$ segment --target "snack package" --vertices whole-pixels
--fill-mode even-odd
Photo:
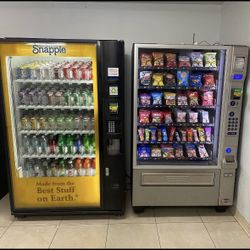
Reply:
[[[139,141],[142,142],[145,140],[144,133],[144,128],[140,127],[139,129],[138,127],[138,131]]]
[[[193,129],[193,137],[195,142],[199,142],[199,139],[198,134],[196,129]]]
[[[179,122],[186,122],[186,116],[187,112],[186,111],[178,110],[176,112],[176,121]]]
[[[200,110],[202,119],[202,123],[209,123],[210,122],[209,117],[209,112],[204,110]]]
[[[209,156],[204,145],[202,144],[198,146],[198,148],[199,154],[201,158],[205,158],[209,157]]]
[[[157,142],[162,142],[162,131],[159,127],[157,130]]]
[[[176,84],[176,82],[175,75],[171,73],[166,73],[165,78],[165,84],[169,86],[175,86]]]
[[[163,67],[164,65],[164,54],[159,52],[154,52],[152,53],[153,59],[153,66],[159,67]]]
[[[150,111],[146,110],[141,110],[143,109],[139,110],[139,123],[143,124],[147,124],[150,123]]]
[[[189,72],[187,71],[177,71],[177,78],[178,86],[182,86],[187,87],[189,84]]]
[[[140,74],[140,84],[144,86],[149,86],[151,84],[152,78],[152,71],[141,71]]]
[[[203,67],[203,54],[200,52],[193,52],[191,53],[192,67]]]
[[[179,65],[180,69],[182,67],[186,67],[187,68],[191,67],[190,58],[187,56],[180,56],[178,57]]]
[[[174,148],[170,145],[162,145],[161,147],[162,153],[162,157],[167,159],[171,159],[175,158],[174,152]]]
[[[184,154],[183,153],[183,146],[179,144],[173,144],[173,146],[175,150],[175,158],[183,158]]]
[[[164,92],[165,105],[175,106],[176,104],[176,93],[168,92]]]
[[[156,139],[156,134],[157,128],[155,127],[150,127],[149,130],[150,128],[151,137],[151,141],[149,142],[153,143],[156,143],[157,137]]]
[[[182,129],[180,130],[182,138],[181,139],[182,142],[186,142],[187,140],[187,131],[184,129]]]
[[[152,146],[151,151],[151,157],[157,157],[157,158],[162,156],[161,152],[161,148],[157,146]]]
[[[177,97],[177,101],[178,105],[188,105],[187,97],[186,94],[178,94]]]
[[[151,95],[146,93],[141,93],[140,95],[139,93],[140,104],[146,106],[146,105],[150,105],[151,103]]]
[[[154,73],[152,76],[153,81],[152,86],[164,86],[163,78],[163,74],[161,73]]]
[[[204,91],[202,95],[202,106],[212,106],[214,105],[213,98],[213,91]]]
[[[190,87],[201,87],[202,85],[202,74],[191,74],[190,77],[190,84],[189,82]]]
[[[204,54],[205,60],[205,67],[217,67],[216,62],[216,52],[208,52]]]
[[[139,146],[137,152],[138,150],[138,154],[139,158],[146,158],[150,157],[150,148],[147,146],[141,146],[143,145]]]
[[[197,155],[196,152],[196,148],[194,144],[186,144],[186,147],[187,155],[190,159],[191,158],[195,157],[196,159]]]
[[[191,111],[190,110],[188,114],[189,116],[189,122],[192,123],[198,123],[198,112]]]
[[[199,136],[199,141],[201,142],[205,142],[205,133],[204,128],[200,127],[197,128]]]
[[[188,91],[189,105],[192,106],[197,106],[199,105],[198,96],[198,92],[196,91]]]
[[[207,142],[211,142],[211,134],[212,130],[211,127],[205,127],[205,131],[206,139]]]
[[[161,111],[155,110],[153,110],[151,111],[152,123],[162,123],[163,117],[163,112]]]
[[[215,86],[215,81],[214,74],[210,73],[206,73],[208,74],[204,74],[203,77],[203,85],[206,86],[211,86],[211,87]]]
[[[150,129],[149,128],[145,128],[144,133],[145,131],[145,142],[149,142],[150,138]]]
[[[175,137],[177,142],[180,142],[181,140],[180,136],[178,131],[175,131]]]
[[[151,67],[152,65],[152,55],[149,53],[142,53],[140,57],[141,65],[141,67]]]
[[[152,99],[152,105],[162,105],[162,101],[163,93],[159,92],[153,92],[151,93]]]
[[[170,141],[172,142],[174,138],[176,128],[174,127],[170,127],[169,140]]]
[[[188,128],[187,131],[187,140],[188,142],[192,142],[193,140],[193,129],[192,128]]]
[[[167,124],[173,123],[172,117],[172,113],[170,111],[166,111],[164,112],[164,116],[165,120],[164,118],[165,124]]]
[[[176,68],[177,66],[176,54],[172,53],[167,53],[165,54],[166,62],[166,67],[172,68]]]
[[[168,137],[166,128],[164,128],[166,127],[162,128],[162,136],[163,142],[167,142],[168,141]]]

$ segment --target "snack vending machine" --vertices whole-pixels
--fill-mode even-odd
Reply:
[[[132,204],[135,211],[143,211],[145,206],[214,206],[219,210],[224,210],[233,203],[235,173],[238,166],[237,152],[240,128],[242,99],[244,84],[247,68],[248,48],[244,46],[218,46],[184,45],[138,44],[133,44],[133,88],[132,149],[132,170],[133,174],[132,189]]]
[[[1,40],[0,49],[2,81],[8,139],[9,163],[9,176],[11,184],[10,196],[12,213],[16,216],[60,214],[81,214],[102,213],[123,214],[124,210],[125,178],[124,151],[124,42],[113,40],[78,40],[8,38]]]

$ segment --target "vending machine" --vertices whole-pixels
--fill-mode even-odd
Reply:
[[[221,211],[233,204],[234,187],[236,170],[238,166],[238,156],[237,156],[243,92],[247,69],[248,53],[248,48],[244,46],[217,46],[183,45],[143,44],[133,44],[133,91],[132,96],[133,100],[132,135],[132,204],[135,211],[140,212],[147,206],[214,206]]]
[[[84,40],[50,39],[6,38],[1,41],[0,48],[2,83],[8,140],[10,192],[12,214],[16,216],[62,214],[85,214],[102,213],[123,214],[124,210],[125,181],[124,150],[124,42],[115,40]]]

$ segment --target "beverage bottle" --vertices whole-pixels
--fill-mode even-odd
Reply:
[[[32,146],[35,154],[39,154],[38,155],[42,153],[42,149],[40,141],[40,138],[39,137],[34,135],[33,137],[32,135]]]
[[[77,87],[77,89],[75,89],[74,94],[74,105],[76,106],[80,106],[80,91]]]
[[[30,138],[26,135],[24,135],[23,140],[23,153],[26,154],[33,154],[33,149],[32,147]]]
[[[88,176],[90,175],[90,171],[91,163],[90,158],[85,158],[83,161],[83,167],[85,170],[85,175]]]
[[[74,118],[74,128],[75,130],[79,130],[81,127],[81,117],[78,115],[77,114]]]
[[[47,106],[48,104],[49,106],[49,99],[47,93],[47,91],[46,90],[42,90],[41,93],[41,105]]]
[[[67,114],[65,118],[65,126],[66,130],[72,130],[73,128],[73,117],[69,114]]]
[[[80,136],[81,135],[76,135],[75,141],[75,145],[76,153],[78,154],[82,154],[83,150],[82,149],[83,145],[82,147],[82,142]]]
[[[34,175],[35,177],[39,177],[40,171],[40,166],[38,161],[34,161],[34,166],[33,164],[34,171]]]
[[[62,159],[59,161],[59,176],[62,177],[67,176],[66,171],[65,161]]]
[[[91,161],[90,175],[93,176],[95,176],[96,172],[96,162],[94,157]]]
[[[43,160],[41,163],[41,171],[43,175],[43,176],[47,176],[48,163],[47,160]]]
[[[66,145],[68,150],[68,154],[75,154],[75,149],[73,141],[73,136],[71,135],[67,135],[66,140]]]
[[[68,160],[67,169],[66,174],[67,172],[67,176],[71,177],[75,176],[75,171],[74,167],[73,162],[72,160]]]
[[[58,140],[57,147],[58,147],[57,151],[59,154],[63,154],[67,152],[64,152],[65,144],[65,142],[64,135],[61,135],[60,133]]]
[[[41,142],[40,140],[41,144],[41,148],[42,154],[49,154],[49,150],[47,137],[43,135],[41,137]]]
[[[54,160],[51,162],[51,176],[53,177],[57,177],[58,175],[58,169],[57,162],[58,161]]]
[[[51,177],[52,176],[51,163],[48,163],[46,159],[43,163],[43,168],[44,166],[45,172],[47,177]]]
[[[49,150],[50,154],[56,154],[56,141],[54,136],[53,138],[52,134],[49,139]]]
[[[89,149],[89,154],[94,154],[95,150],[95,138],[93,135],[89,136],[90,138],[89,142],[90,140]]]
[[[32,160],[27,159],[24,163],[23,173],[23,177],[26,178],[33,177],[34,175],[33,165],[32,162],[33,164]]]
[[[74,164],[76,176],[81,176],[82,162],[80,158],[76,158],[78,159],[75,159]]]
[[[89,136],[87,135],[83,135],[83,146],[84,150],[83,153],[88,154],[89,154],[90,144],[89,140]]]

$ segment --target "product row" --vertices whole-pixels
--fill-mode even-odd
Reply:
[[[146,125],[151,123],[154,124],[163,124],[184,123],[198,123],[198,122],[207,124],[211,122],[211,116],[213,116],[209,114],[209,111],[203,110],[196,111],[188,110],[174,109],[173,112],[172,112],[168,110],[152,110],[140,109],[139,111],[139,115],[138,120],[141,125],[145,124]]]
[[[68,159],[70,160],[59,159],[61,160],[42,160],[44,161],[32,159],[24,161],[24,166],[22,172],[22,177],[26,178],[33,177],[63,177],[86,176],[94,176],[96,173],[96,164],[95,159],[85,158],[82,159],[78,158],[74,160]]]
[[[18,92],[19,100],[19,105],[44,105],[42,106],[50,105],[54,106],[58,105],[63,106],[93,106],[93,91],[88,88],[81,89],[83,88],[75,88],[71,87],[63,88],[46,86],[44,87],[37,87],[25,88]]]
[[[184,54],[169,53],[155,52],[157,51],[150,53],[144,52],[140,54],[140,66],[143,67],[163,67],[176,68],[177,66],[181,68],[182,67],[188,68],[191,67],[217,67],[217,65],[216,52],[207,52],[203,53],[198,51]]]
[[[138,141],[141,143],[148,143],[155,144],[153,143],[172,142],[194,142],[211,143],[212,141],[212,129],[211,127],[207,127],[203,128],[204,127],[188,128],[184,128],[168,127],[170,128],[162,127],[158,127],[150,126],[150,127],[143,128],[145,127],[139,127],[137,133],[138,131]]]
[[[79,113],[71,113],[51,114],[47,113],[47,114],[42,113],[40,114],[34,114],[25,115],[21,117],[21,129],[24,130],[94,130],[94,125],[95,127],[93,113],[89,112],[84,112],[83,114]]]
[[[23,64],[15,68],[15,79],[28,79],[51,80],[63,80],[67,79],[72,80],[92,80],[93,76],[92,69],[92,61],[73,61],[72,62],[66,61],[61,62],[41,61],[34,61],[29,63]]]
[[[72,154],[91,154],[89,155],[95,154],[95,135],[84,135],[82,136],[78,135],[72,136],[74,135],[60,135],[54,136],[53,135],[47,136],[44,135],[40,136],[35,135],[31,136],[24,135],[22,142],[23,150],[23,154],[33,155],[42,155],[40,154],[48,155],[53,154],[51,155],[60,154],[58,155],[65,154],[63,155]]]
[[[139,81],[141,86],[148,86],[159,87],[170,86],[191,87],[198,87],[196,88],[205,87],[211,87],[211,88],[216,86],[216,82],[215,77],[213,73],[192,73],[192,75],[189,71],[185,70],[180,70],[175,73],[177,74],[168,72],[166,73],[154,73],[151,71],[140,71],[139,77]]]
[[[213,106],[215,103],[214,96],[214,92],[212,91],[203,91],[199,93],[196,91],[183,91],[179,93],[171,92],[161,92],[157,91],[159,92],[143,93],[139,93],[139,104],[144,106],[151,105],[160,105],[177,106],[175,105],[184,106],[182,105],[187,106],[187,105],[194,106]]]
[[[207,158],[210,156],[209,155],[206,148],[204,144],[196,145],[189,143],[191,144],[180,145],[182,144],[164,145],[159,146],[155,145],[154,146],[142,145],[138,146],[138,158],[141,159],[149,158],[170,159],[183,159],[188,158],[192,159],[197,158]]]

